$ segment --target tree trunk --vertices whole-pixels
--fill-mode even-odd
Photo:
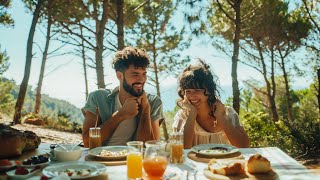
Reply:
[[[81,52],[83,63],[84,76],[85,84],[85,90],[86,100],[88,97],[88,92],[89,94],[88,85],[87,71],[87,67],[86,64],[87,66],[86,59],[85,50],[84,41],[85,40],[81,39]],[[79,26],[81,35],[83,38],[83,31],[81,26]]]
[[[320,68],[318,68],[317,71],[318,85],[318,89],[316,89],[317,91],[318,107],[319,111],[320,114]]]
[[[123,0],[117,0],[117,30],[118,46],[118,50],[122,50],[124,47],[124,27],[123,10],[123,4],[124,4]]]
[[[47,59],[48,52],[51,36],[51,30],[52,20],[50,10],[50,8],[48,8],[48,18],[47,31],[45,47],[43,54],[41,68],[37,86],[36,98],[35,105],[35,114],[39,114],[40,113],[41,99],[41,93],[42,85],[44,77],[45,68]]]
[[[271,109],[273,114],[273,119],[276,123],[279,119],[279,117],[277,111],[275,99],[276,97],[276,87],[275,78],[275,74],[274,69],[275,71],[274,63],[275,65],[274,54],[274,50],[272,46],[271,51],[271,75],[272,89],[272,93],[270,101],[271,105]]]
[[[156,34],[158,33],[154,32],[153,35],[153,43],[152,47],[153,59],[153,64],[154,68],[156,85],[157,94],[161,99],[160,87],[158,73],[158,69],[156,60],[157,58],[157,54],[155,45],[156,39]],[[163,130],[164,135],[166,142],[169,138],[168,133],[166,125],[166,121],[164,119],[162,123],[161,123]]]
[[[15,111],[13,119],[13,124],[18,124],[22,122],[20,121],[21,115],[21,111],[23,106],[26,93],[29,79],[30,75],[32,60],[33,39],[34,38],[35,30],[39,18],[41,7],[42,9],[43,0],[38,0],[33,16],[32,23],[30,29],[27,43],[26,58],[26,62],[25,66],[24,75],[22,82],[20,86],[19,93],[17,99],[17,101],[15,107]]]
[[[96,19],[96,35],[95,33],[96,39],[95,55],[96,61],[96,66],[97,82],[98,88],[102,88],[103,89],[105,88],[104,73],[103,61],[104,43],[103,44],[104,36],[104,32],[105,28],[108,18],[108,2],[109,1],[105,0],[103,2],[103,11],[102,15],[101,20]],[[97,6],[95,6],[94,13],[95,14],[97,14]]]
[[[272,113],[271,112],[273,119],[274,123],[275,122],[279,119],[277,119],[277,112],[275,108],[275,113],[273,107],[272,109],[273,100],[271,90],[271,86],[269,81],[267,77],[267,71],[266,66],[263,55],[261,45],[260,47],[260,42],[257,40],[254,41],[258,50],[260,59],[262,66],[263,77],[266,84],[267,91],[267,95],[269,103],[268,106],[270,109]]]
[[[283,73],[285,84],[286,95],[287,103],[288,118],[291,123],[293,120],[292,109],[292,105],[290,93],[290,89],[289,85],[288,76],[286,70],[284,61],[284,57],[281,55],[280,50],[279,52],[281,59],[281,66]]]
[[[241,18],[240,14],[241,0],[237,0],[234,4],[235,16],[236,14],[235,23],[235,33],[233,41],[233,48],[232,65],[232,69],[231,73],[232,79],[233,99],[233,107],[238,114],[240,113],[240,94],[239,85],[237,77],[237,67],[239,52],[239,44],[241,29]]]

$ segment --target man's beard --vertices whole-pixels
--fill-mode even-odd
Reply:
[[[134,89],[133,86],[136,84],[142,84],[140,83],[133,83],[131,87],[127,82],[125,77],[124,76],[123,86],[124,90],[133,96],[138,97],[140,97],[144,92],[143,88],[142,90],[137,90],[137,93]]]

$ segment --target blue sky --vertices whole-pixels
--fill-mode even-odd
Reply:
[[[70,102],[78,107],[82,107],[85,102],[85,92],[82,67],[80,58],[69,55],[65,55],[49,59],[46,68],[47,75],[45,77],[43,85],[42,92],[52,97],[65,100]],[[15,28],[8,28],[0,27],[0,39],[1,51],[5,50],[10,58],[10,65],[9,69],[5,74],[6,77],[15,80],[17,84],[20,84],[23,78],[26,52],[26,47],[27,39],[32,18],[31,14],[26,9],[21,1],[17,0],[13,0],[11,9],[9,11],[15,21]],[[231,64],[230,59],[224,58],[222,53],[213,50],[213,47],[202,40],[196,39],[192,41],[191,47],[183,53],[190,55],[192,59],[201,58],[205,60],[210,64],[213,71],[218,75],[223,92],[221,94],[224,99],[231,95]],[[162,98],[165,110],[171,110],[174,106],[175,102],[173,99],[177,98],[176,87],[176,78],[170,77],[163,83],[161,83]],[[35,88],[38,80],[42,56],[36,44],[34,46],[35,55],[32,64],[31,73],[29,81],[29,85]],[[261,75],[254,70],[239,63],[238,68],[238,79],[241,85],[243,80],[251,78],[262,80]],[[113,82],[108,88],[114,88],[118,83],[114,71],[111,67],[110,62],[112,55],[104,59],[105,75],[105,80],[107,84]],[[97,88],[96,84],[95,72],[91,70],[89,73],[89,91],[93,91]],[[294,79],[294,86],[301,87],[306,87],[310,81],[302,78]],[[38,27],[34,41],[41,46],[45,40]],[[155,87],[147,87],[147,92],[156,93]],[[194,59],[191,63],[195,63]],[[177,22],[182,22],[182,18],[180,21]],[[175,18],[181,18],[180,16]]]

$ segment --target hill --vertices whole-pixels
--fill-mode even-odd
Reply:
[[[52,119],[57,119],[59,114],[63,114],[68,116],[70,120],[78,123],[82,124],[84,118],[81,112],[81,110],[74,105],[64,100],[53,98],[48,95],[44,94],[42,94],[41,99],[41,104],[40,115],[45,116]],[[35,104],[35,99],[36,91],[31,88],[33,87],[29,86],[28,87],[22,113],[24,114],[35,111],[34,110]],[[14,81],[3,78],[2,81],[7,83],[9,82],[13,84],[13,88],[10,92],[10,93],[13,97],[13,101],[16,102],[19,90],[19,87]]]

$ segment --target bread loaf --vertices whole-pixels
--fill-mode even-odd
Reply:
[[[6,158],[20,155],[25,151],[32,150],[37,148],[41,141],[39,137],[34,133],[30,131],[20,131],[9,126],[2,124],[0,124],[0,140],[1,144],[0,153],[0,158]]]
[[[217,159],[211,159],[208,165],[208,169],[213,173],[223,175],[231,175],[244,173],[244,162],[239,160],[220,161],[215,160]]]
[[[248,161],[247,164],[247,168],[248,172],[252,174],[259,173],[266,173],[270,171],[271,171],[271,165],[268,159],[267,159],[259,154],[254,154],[256,155],[251,156]]]

